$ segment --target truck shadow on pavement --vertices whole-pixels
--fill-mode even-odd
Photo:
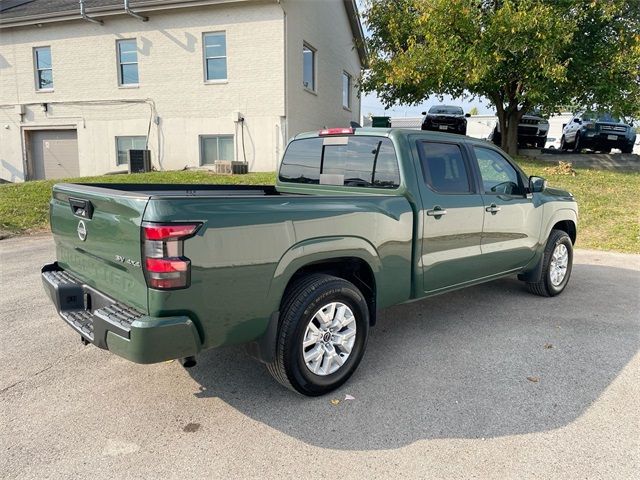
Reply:
[[[218,397],[250,418],[311,445],[334,449],[361,450],[399,448],[422,439],[450,438],[473,439],[546,431],[566,426],[578,418],[606,389],[639,349],[638,311],[639,271],[592,265],[575,265],[571,283],[563,295],[553,298],[541,298],[529,294],[522,283],[510,278],[382,311],[370,337],[367,352],[358,370],[347,384],[329,395],[318,398],[304,398],[285,389],[271,379],[263,366],[249,358],[240,346],[206,352],[199,357],[199,364],[188,371],[201,387],[197,397]],[[347,393],[356,399],[345,400]]]

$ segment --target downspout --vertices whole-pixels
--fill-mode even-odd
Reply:
[[[124,0],[124,9],[126,13],[135,18],[144,22],[148,21],[148,17],[143,16],[136,13],[131,10],[129,6],[129,0]]]
[[[288,18],[287,13],[281,0],[275,0],[281,8],[283,13],[283,22],[284,66],[283,70],[284,80],[284,119],[283,123],[281,116],[280,136],[282,143],[282,152],[286,147],[288,139],[289,123],[289,106],[288,91],[289,87],[288,76],[289,63],[288,58]],[[276,154],[276,169],[277,171],[281,157],[281,153],[279,149]]]
[[[100,20],[97,20],[86,15],[84,0],[79,0],[81,18],[85,20],[93,23],[102,25],[104,21]]]

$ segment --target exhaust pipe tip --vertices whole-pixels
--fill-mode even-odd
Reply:
[[[180,362],[184,368],[191,368],[195,366],[196,366],[197,362],[195,357],[193,356],[190,356],[180,359]]]

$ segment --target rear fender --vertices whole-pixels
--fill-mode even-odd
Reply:
[[[272,312],[266,329],[262,336],[247,345],[247,350],[250,355],[264,363],[274,362],[280,313],[280,303],[287,287],[293,276],[302,268],[309,265],[339,258],[358,258],[366,262],[372,270],[377,289],[380,283],[381,262],[377,251],[371,243],[359,237],[323,237],[303,241],[291,247],[282,257],[277,266],[269,289],[268,298],[269,307]]]
[[[349,257],[358,258],[366,262],[372,270],[377,285],[380,285],[381,260],[375,247],[368,241],[359,237],[323,237],[306,240],[292,246],[281,258],[276,268],[270,287],[268,297],[273,312],[278,309],[286,288],[293,275],[301,268],[307,265],[333,259]]]

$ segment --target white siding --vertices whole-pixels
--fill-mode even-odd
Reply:
[[[325,126],[329,127],[348,126],[350,121],[360,121],[360,98],[356,89],[360,79],[361,65],[344,5],[342,0],[282,0],[282,6],[286,13],[287,47],[287,86],[288,136],[292,137],[301,132],[316,130]],[[303,41],[316,48],[316,94],[306,91],[303,86],[303,77],[302,55]],[[344,70],[352,76],[352,91],[351,112],[342,108],[342,74]]]
[[[232,6],[216,6],[147,13],[151,19],[144,23],[127,16],[107,17],[102,26],[80,21],[46,24],[41,27],[25,27],[3,30],[0,39],[0,178],[18,182],[24,178],[22,129],[37,126],[68,125],[77,128],[81,175],[93,175],[126,168],[116,166],[115,136],[146,135],[149,126],[151,98],[160,124],[151,123],[149,143],[155,168],[176,169],[199,164],[199,134],[235,134],[236,127],[231,112],[240,111],[245,119],[246,158],[252,171],[270,171],[275,169],[284,140],[278,133],[285,111],[284,88],[284,30],[282,9],[276,3],[253,3]],[[228,83],[204,84],[202,34],[211,31],[225,31],[227,35]],[[116,39],[137,38],[140,82],[139,88],[119,88],[116,57]],[[32,47],[50,44],[53,58],[54,92],[36,92],[33,71]],[[140,103],[108,105],[108,100],[144,100]],[[14,104],[24,104],[25,114],[21,123]],[[241,135],[237,135],[238,159],[242,159]],[[95,105],[68,103],[80,101],[106,101]],[[42,112],[41,103],[48,103],[48,112]]]

